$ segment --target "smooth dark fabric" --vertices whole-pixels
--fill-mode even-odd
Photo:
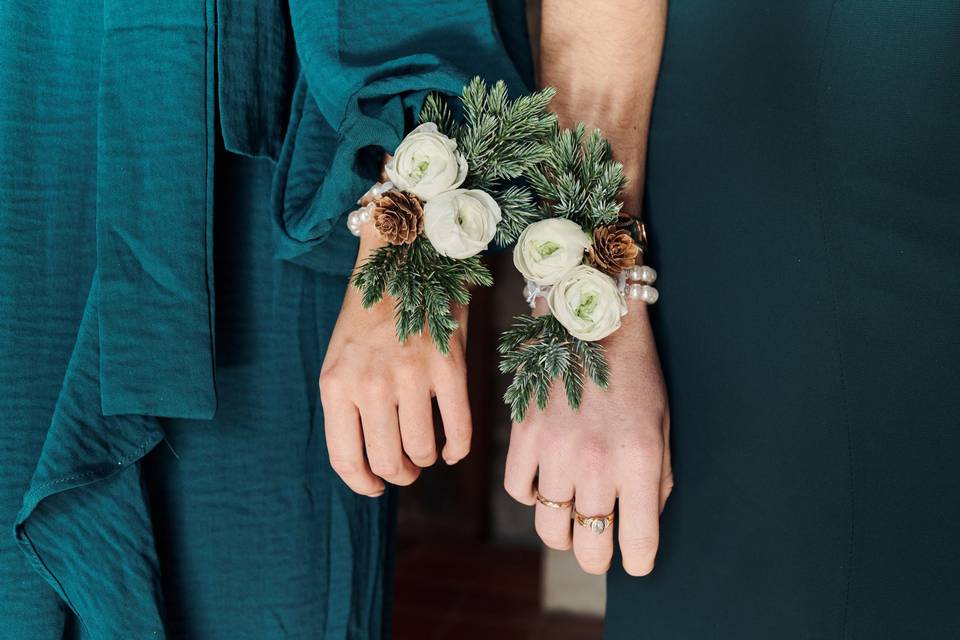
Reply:
[[[615,564],[609,579],[606,639],[945,639],[960,636],[960,278],[960,5],[952,1],[734,0],[727,2],[671,2],[665,50],[655,101],[649,145],[646,206],[662,297],[653,314],[671,396],[676,487],[663,516],[661,551],[652,576],[631,579]]]
[[[389,581],[392,559],[392,492],[377,500],[353,494],[328,467],[316,381],[357,249],[342,219],[378,174],[377,161],[400,140],[427,91],[457,94],[474,73],[507,80],[516,93],[529,84],[529,53],[513,34],[523,22],[522,6],[459,0],[403,3],[402,11],[433,17],[429,24],[394,19],[399,8],[367,0],[153,0],[142,2],[11,1],[0,3],[0,302],[0,514],[9,534],[0,538],[0,636],[3,640],[118,639],[265,640],[282,639],[368,640],[389,636]]]

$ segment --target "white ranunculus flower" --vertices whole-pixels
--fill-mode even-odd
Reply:
[[[501,219],[501,210],[496,201],[486,192],[479,190],[456,189],[439,194],[427,201],[423,209],[424,225],[424,233],[438,253],[456,259],[464,259],[477,254],[486,249],[494,237],[497,225]]]
[[[626,304],[613,279],[607,275],[587,265],[581,265],[570,271],[550,289],[547,299],[551,313],[574,337],[587,341],[596,341],[608,336],[620,327],[622,315],[626,313]]]
[[[570,220],[561,218],[550,218],[533,223],[522,232],[518,239],[513,252],[513,258],[516,268],[529,280],[539,285],[552,285],[573,268],[581,263],[585,250],[590,246],[590,239],[578,224]]]
[[[388,177],[399,189],[412,193],[422,200],[427,201],[443,192],[459,187],[467,177],[468,167],[465,157],[457,151],[457,142],[438,131],[437,124],[425,122],[408,134],[400,143],[393,156],[384,167]]]

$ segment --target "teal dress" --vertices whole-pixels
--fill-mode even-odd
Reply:
[[[960,212],[960,5],[954,0],[677,1],[670,3],[667,36],[650,129],[646,208],[662,297],[652,313],[670,393],[676,487],[663,515],[661,550],[652,576],[632,579],[614,564],[609,579],[606,637],[611,640],[668,639],[943,639],[960,637]]]
[[[474,73],[504,79],[519,93],[531,77],[522,15],[512,3],[404,2],[297,0],[270,2],[155,0],[139,3],[11,0],[0,6],[0,333],[0,517],[8,532],[0,538],[0,637],[5,640],[114,639],[376,639],[388,634],[393,493],[376,500],[354,495],[331,472],[326,457],[316,379],[357,250],[342,217],[378,174],[379,156],[400,140],[428,89],[455,94]]]

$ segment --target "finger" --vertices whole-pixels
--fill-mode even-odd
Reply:
[[[669,496],[671,495],[674,484],[674,478],[672,470],[670,443],[670,419],[668,414],[664,420],[663,432],[664,436],[663,457],[659,497],[659,513],[662,514]]]
[[[535,528],[542,541],[549,547],[560,550],[570,549],[572,542],[572,506],[547,505],[538,499],[535,508]],[[574,486],[568,475],[563,473],[562,469],[555,459],[546,459],[541,461],[537,483],[541,497],[554,503],[572,502],[574,495]]]
[[[401,439],[403,448],[410,460],[419,467],[428,467],[434,464],[437,458],[436,442],[433,424],[433,415],[430,395],[426,390],[419,394],[411,391],[401,400],[398,410]]]
[[[583,570],[593,574],[603,574],[609,569],[613,553],[613,525],[605,523],[600,533],[575,521],[573,527],[573,544],[574,554]],[[616,493],[613,484],[595,475],[582,481],[576,482],[576,510],[584,517],[602,517],[614,511],[616,499]]]
[[[663,477],[661,472],[663,455],[660,451],[654,451],[647,456],[648,460],[636,462],[627,482],[623,483],[620,489],[618,518],[619,518],[619,541],[624,569],[629,575],[640,576],[649,574],[653,569],[659,542],[659,518],[661,499],[661,490]]]
[[[411,484],[419,475],[420,469],[413,464],[403,452],[396,408],[392,403],[371,399],[363,402],[360,407],[360,413],[367,456],[372,472],[390,483],[403,486]]]
[[[373,497],[381,495],[385,488],[383,481],[372,473],[364,456],[364,446],[358,409],[344,394],[333,394],[323,392],[321,396],[324,413],[324,428],[330,464],[343,481],[355,492]]]
[[[520,503],[532,506],[535,502],[533,489],[538,467],[537,442],[536,436],[535,423],[526,420],[526,422],[512,425],[504,475],[504,487],[507,493]]]
[[[468,396],[465,369],[455,361],[451,361],[449,365],[440,369],[434,387],[443,425],[445,441],[441,454],[446,464],[454,464],[466,456],[470,450],[472,434],[472,422]],[[458,357],[452,351],[446,358],[459,358],[462,363],[462,353]]]

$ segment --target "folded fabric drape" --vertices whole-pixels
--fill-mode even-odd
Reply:
[[[199,4],[188,0],[167,0],[162,4],[104,0],[98,101],[96,227],[97,269],[47,437],[15,525],[16,540],[33,565],[71,608],[87,632],[94,638],[163,638],[162,601],[153,533],[137,462],[165,437],[158,416],[211,418],[216,410],[213,341],[212,189],[214,145],[214,0]]]
[[[215,147],[214,102],[214,5],[184,0],[172,0],[162,3],[133,3],[105,0],[103,45],[101,55],[98,137],[97,253],[100,278],[100,358],[101,402],[104,415],[135,414],[161,416],[212,418],[216,408],[213,343],[213,265],[212,256],[213,156]]]
[[[528,60],[521,5],[457,0],[404,2],[403,14],[427,20],[383,16],[383,6],[373,1],[275,0],[264,2],[170,0],[137,3],[103,0],[101,44],[94,157],[78,167],[96,170],[96,266],[81,323],[41,454],[14,526],[17,542],[32,564],[71,609],[90,638],[163,638],[167,634],[156,540],[140,460],[165,438],[165,418],[208,420],[217,412],[213,238],[214,178],[218,128],[227,151],[275,161],[272,205],[276,256],[325,273],[346,275],[352,265],[357,242],[338,221],[378,172],[381,148],[392,149],[401,139],[428,90],[456,94],[473,75],[506,80],[515,94],[525,90],[530,79],[528,64],[518,73],[512,59]],[[349,588],[353,597],[331,596],[326,633],[331,638],[365,637],[384,609],[382,553],[390,534],[387,501],[370,501],[339,486],[327,496],[331,529],[359,532],[352,538],[329,543],[332,589]],[[320,301],[334,310],[341,302],[332,291]]]

